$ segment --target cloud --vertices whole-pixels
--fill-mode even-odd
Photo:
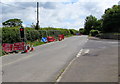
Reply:
[[[78,29],[84,27],[84,23],[86,16],[91,15],[91,14],[97,17],[97,18],[101,18],[101,15],[103,15],[105,9],[106,9],[113,6],[114,4],[118,4],[118,0],[103,0],[105,1],[97,0],[74,0],[76,1],[70,0],[72,1],[68,0],[71,2],[40,2],[40,8],[39,6],[40,12],[40,26],[45,27],[49,26],[53,27],[68,28],[73,28]],[[17,2],[13,1],[15,2],[5,2],[3,3],[10,4],[13,6],[8,6],[4,4],[2,4],[2,15],[3,21],[13,18],[19,18],[23,20],[25,25],[28,26],[28,24],[34,23],[35,25],[36,21],[36,2]],[[26,0],[21,0],[24,1]]]
[[[120,5],[120,1],[119,0],[118,5]]]
[[[88,0],[84,1],[80,0],[81,1],[78,1],[74,3],[70,3],[66,4],[68,3],[63,4],[57,3],[57,5],[56,9],[51,10],[44,8],[41,9],[41,24],[45,24],[42,26],[46,26],[48,24],[49,26],[53,26],[53,25],[57,27],[61,26],[62,27],[71,28],[75,28],[77,29],[81,27],[84,27],[84,23],[85,17],[92,14],[93,15],[100,19],[101,17],[101,15],[103,15],[105,9],[109,8],[107,7],[111,7],[115,4],[116,4],[117,1],[102,1],[101,0],[97,1],[93,0],[93,1]],[[54,6],[56,4],[55,2]],[[43,18],[44,17],[46,18]]]
[[[54,3],[50,2],[41,2],[40,5],[40,7],[42,7],[46,9],[55,9],[56,8],[55,1]]]
[[[70,0],[0,0],[3,2],[68,2],[72,0]]]

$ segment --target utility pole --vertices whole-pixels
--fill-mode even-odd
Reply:
[[[34,29],[38,30],[39,28],[39,2],[37,2],[37,19],[36,28]]]

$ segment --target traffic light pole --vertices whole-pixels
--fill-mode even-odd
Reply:
[[[21,26],[20,31],[20,37],[23,42],[25,42],[25,33],[24,28],[25,27]]]

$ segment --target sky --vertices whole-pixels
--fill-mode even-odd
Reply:
[[[30,26],[32,24],[36,24],[36,2],[38,1],[39,3],[39,14],[40,26],[43,27],[48,27],[61,28],[74,29],[78,30],[80,28],[84,28],[84,25],[86,16],[92,15],[100,19],[101,17],[104,13],[105,9],[109,8],[118,3],[120,0],[29,0],[26,3],[26,0],[16,1],[18,0],[2,0],[0,4],[0,14],[2,21],[3,22],[9,19],[17,18],[22,20],[23,22],[23,26]]]

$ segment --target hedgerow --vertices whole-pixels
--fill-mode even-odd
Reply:
[[[41,28],[38,30],[33,29],[35,28],[30,28],[26,27],[25,30],[25,37],[26,39],[24,40],[32,42],[37,40],[41,40],[42,37],[53,36],[54,36],[56,39],[59,34],[64,34],[65,36],[69,35],[67,36],[71,35],[77,32],[76,30],[72,29],[72,30],[60,28],[55,28],[49,27],[45,28]],[[12,43],[21,42],[22,41],[20,37],[20,35],[19,28],[21,27],[3,27],[2,30],[2,38],[1,36],[2,40],[2,43]],[[74,33],[71,33],[71,31],[74,32]]]

